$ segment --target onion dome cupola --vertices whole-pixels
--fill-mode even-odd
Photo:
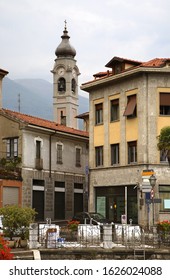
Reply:
[[[69,41],[70,37],[68,34],[67,28],[66,25],[66,20],[65,23],[65,27],[63,33],[62,37],[61,35],[62,40],[58,47],[57,48],[55,52],[55,53],[58,58],[61,57],[70,57],[74,58],[76,54],[76,50],[71,45]]]

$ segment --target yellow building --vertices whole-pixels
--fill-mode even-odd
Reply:
[[[82,85],[81,89],[89,93],[90,110],[89,115],[89,133],[90,137],[89,150],[89,168],[90,172],[89,203],[89,211],[95,210],[118,223],[120,222],[124,214],[127,222],[132,219],[134,223],[138,223],[144,226],[149,226],[154,224],[159,220],[170,219],[170,169],[166,158],[161,155],[157,148],[157,137],[160,133],[161,128],[170,124],[170,59],[156,59],[146,62],[141,62],[117,57],[113,57],[106,65],[110,70],[106,72],[100,72],[94,75],[94,79]],[[152,170],[157,178],[154,190],[154,200],[150,199],[151,187],[147,176],[144,176],[143,170]],[[141,180],[145,178],[145,183]]]

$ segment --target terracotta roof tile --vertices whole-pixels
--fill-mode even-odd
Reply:
[[[43,119],[29,115],[13,111],[12,111],[8,109],[0,109],[0,111],[2,114],[7,115],[19,121],[29,124],[41,127],[58,131],[76,135],[81,136],[88,137],[89,135],[89,133],[88,132],[72,128],[61,125],[49,120]]]
[[[164,66],[167,61],[170,61],[170,58],[155,58],[147,62],[143,62],[140,66],[141,67],[160,67]]]

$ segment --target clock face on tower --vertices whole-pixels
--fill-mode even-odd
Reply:
[[[65,71],[64,67],[62,67],[58,68],[58,72],[57,70],[58,74],[58,75],[63,76],[65,72]]]

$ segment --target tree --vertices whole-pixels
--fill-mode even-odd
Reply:
[[[2,215],[2,220],[4,235],[10,238],[11,241],[14,236],[19,236],[22,238],[20,239],[25,239],[28,235],[29,228],[29,224],[33,222],[36,214],[35,210],[31,208],[27,207],[20,207],[16,205],[9,205],[2,208],[0,208],[0,215]]]
[[[166,157],[167,157],[169,165],[170,167],[170,126],[166,126],[161,129],[160,134],[157,138],[158,138],[158,145],[157,143],[158,150],[163,152],[165,156]]]

